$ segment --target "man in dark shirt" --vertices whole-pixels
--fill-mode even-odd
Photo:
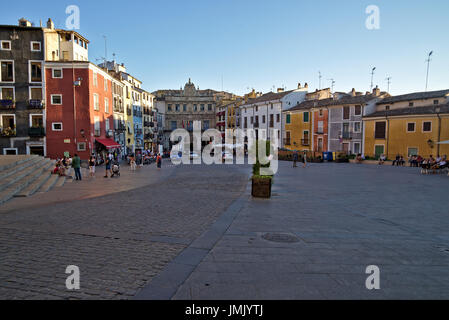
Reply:
[[[80,167],[81,163],[81,161],[78,155],[76,154],[75,154],[72,160],[72,167],[73,167],[75,172],[75,176],[76,180],[82,181],[80,180],[82,180]]]

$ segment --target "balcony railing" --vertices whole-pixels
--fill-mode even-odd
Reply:
[[[346,140],[352,139],[352,137],[351,133],[347,132],[343,132],[342,135],[342,139],[348,139]]]
[[[6,100],[8,99],[0,100],[0,109],[6,110],[10,109],[14,109],[15,107],[15,102],[12,100]]]
[[[29,136],[32,137],[44,137],[45,135],[45,129],[42,127],[30,127],[28,131]]]
[[[38,100],[34,99],[33,100],[29,100],[29,105],[28,105],[30,109],[44,109],[44,104],[42,100]]]

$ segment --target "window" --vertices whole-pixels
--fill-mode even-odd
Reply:
[[[1,66],[0,81],[3,82],[14,82],[14,62],[12,61],[1,61]]]
[[[42,128],[44,126],[43,123],[43,116],[41,115],[31,114],[30,117],[30,127],[38,127]]]
[[[418,154],[418,148],[408,148],[408,156],[417,156]]]
[[[199,110],[204,111],[205,111],[205,105],[203,104],[200,105],[201,109]]]
[[[355,122],[354,125],[354,133],[360,133],[361,131],[361,123],[359,122]]]
[[[1,50],[11,50],[11,41],[2,40],[1,43]]]
[[[171,130],[176,130],[177,128],[177,122],[175,121],[171,121]]]
[[[96,88],[98,85],[98,75],[95,71],[93,74],[93,84]]]
[[[385,149],[384,145],[376,145],[375,148],[375,158],[377,158],[378,159],[383,153],[384,155],[384,149]]]
[[[210,125],[209,124],[209,120],[204,120],[203,123],[203,128],[204,130],[208,130]]]
[[[246,116],[244,119],[244,128],[247,128],[248,124],[248,120],[247,122],[248,118]]]
[[[15,114],[9,115],[2,114],[1,116],[0,114],[0,126],[4,129],[10,128],[11,129],[15,129],[16,125]]]
[[[109,119],[106,118],[104,122],[105,122],[105,129],[107,133],[110,129],[110,123]]]
[[[266,117],[264,114],[262,117],[262,123],[265,124],[266,122]]]
[[[433,103],[434,105],[438,105],[439,104],[439,100],[434,100]]]
[[[278,122],[279,124],[280,120],[280,114],[276,114],[276,122]]]
[[[423,132],[431,132],[432,130],[432,122],[423,122]]]
[[[292,115],[288,114],[286,116],[286,123],[289,124],[291,123],[291,116]]]
[[[183,106],[183,112],[186,112],[187,110],[187,106],[185,103]]]
[[[101,135],[101,130],[100,119],[97,115],[95,118],[94,116],[94,135],[98,137],[99,136]]]
[[[43,99],[42,91],[42,87],[31,87],[30,90],[30,100],[38,100],[42,101]]]
[[[318,121],[318,128],[317,133],[323,133],[324,131],[324,122],[322,121]]]
[[[109,113],[109,102],[108,98],[105,98],[104,104],[105,102],[105,113]]]
[[[258,112],[258,106],[255,107],[255,112]]]
[[[250,123],[253,124],[254,123],[253,118],[251,115],[250,119]]]
[[[385,139],[386,135],[386,122],[376,122],[375,125],[375,139]]]
[[[350,107],[348,106],[344,106],[343,109],[343,118],[344,120],[348,120],[350,117]],[[322,115],[320,112],[320,116]]]
[[[170,111],[172,111],[172,105],[170,104],[168,104],[167,110]]]
[[[407,123],[407,132],[415,132],[415,123],[413,122],[409,122],[411,123]]]
[[[10,87],[1,87],[0,92],[0,99],[3,100],[15,100],[14,95],[14,88]]]
[[[194,104],[194,111],[197,111],[198,110],[197,105],[198,104]]]
[[[52,123],[52,130],[55,131],[62,131],[63,129],[63,124],[60,122],[56,122]]]
[[[321,108],[319,111],[319,115],[320,117],[323,116],[323,111]]]
[[[208,104],[208,111],[212,111],[212,104]]]
[[[387,111],[390,110],[390,106],[388,105],[386,106],[385,107],[386,112]]]
[[[360,105],[356,105],[354,108],[354,114],[357,115],[361,115],[361,107]]]
[[[40,62],[35,62],[31,61],[30,64],[30,82],[42,82],[42,63]]]
[[[41,42],[32,41],[31,44],[31,51],[34,52],[40,52],[41,50]]]
[[[303,115],[303,122],[305,122],[305,123],[309,122],[309,112],[304,112]]]
[[[54,94],[56,95],[51,95],[51,104],[54,105],[62,105],[62,95],[60,94]]]
[[[84,142],[79,142],[77,145],[77,151],[86,151],[86,143]]]
[[[63,78],[63,76],[62,69],[52,69],[52,78]]]
[[[414,103],[413,102],[409,102],[409,107],[413,107],[414,105]]]
[[[175,107],[176,112],[179,112],[180,110],[180,105],[178,104],[176,104]]]
[[[99,111],[100,106],[99,103],[99,98],[98,94],[94,94],[93,96],[94,104],[94,110]]]
[[[104,79],[104,91],[106,91],[107,93],[108,89],[108,83],[107,79]]]

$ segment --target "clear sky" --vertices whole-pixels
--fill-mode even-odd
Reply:
[[[387,89],[387,76],[392,77],[390,91],[392,95],[425,90],[427,53],[434,51],[430,67],[429,90],[449,89],[449,0],[418,1],[414,0],[313,0],[270,0],[160,0],[106,1],[102,0],[62,1],[34,1],[22,0],[8,2],[6,9],[0,11],[0,24],[16,24],[19,18],[24,17],[38,25],[41,19],[44,25],[50,16],[58,28],[65,28],[66,6],[74,4],[80,7],[81,28],[77,31],[90,40],[89,59],[95,63],[105,55],[104,34],[107,38],[108,59],[115,53],[117,62],[125,63],[129,72],[144,82],[144,88],[150,91],[161,89],[179,89],[189,78],[202,89],[226,90],[240,95],[254,88],[265,93],[275,87],[296,88],[298,82],[308,82],[311,91],[319,86],[318,71],[322,73],[322,87],[330,87],[331,78],[335,79],[335,91],[349,91],[354,87],[360,91],[370,90],[371,68],[376,67],[374,82],[383,90]],[[364,26],[368,15],[364,12],[368,5],[377,5],[380,10],[380,30],[369,30]]]

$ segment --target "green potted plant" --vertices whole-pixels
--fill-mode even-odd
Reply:
[[[256,162],[253,166],[252,179],[251,177],[252,183],[252,196],[260,198],[271,198],[271,188],[273,181],[273,175],[261,175],[260,168],[266,168],[270,167],[270,163],[263,165],[259,162],[258,151],[258,144],[256,141]],[[267,156],[271,155],[271,146],[270,141],[266,141]]]

